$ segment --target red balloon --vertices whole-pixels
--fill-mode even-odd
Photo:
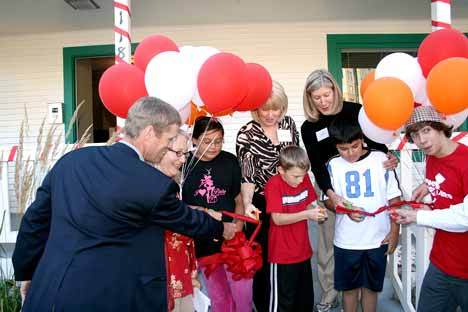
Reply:
[[[258,64],[252,63],[246,63],[247,77],[247,94],[240,104],[233,109],[236,111],[248,111],[257,109],[265,103],[271,94],[272,88],[272,80],[270,75],[268,71],[262,66]]]
[[[230,115],[231,117],[234,112],[234,110],[230,108],[225,110],[224,110],[217,113],[213,114],[213,117],[221,117],[229,115]]]
[[[200,69],[198,77],[198,88],[200,96],[208,112],[214,114],[238,106],[247,94],[247,72],[245,64],[242,59],[235,55],[230,53],[218,53],[207,59]]]
[[[133,105],[135,101],[144,96],[148,96],[144,81],[144,72],[135,66],[123,63],[113,65],[106,70],[101,77],[99,83],[99,94],[102,101],[106,108],[113,114],[122,118],[126,118],[129,108]]]
[[[158,54],[162,52],[170,51],[174,51],[179,52],[177,45],[169,38],[165,36],[161,35],[151,35],[153,36],[146,37],[143,41],[139,43],[135,51],[134,56],[134,64],[139,68],[144,71],[145,71],[148,64],[153,57]]]
[[[443,60],[454,57],[461,57],[468,58],[468,40],[464,34],[455,29],[441,29],[430,34],[424,39],[418,49],[418,61],[426,78],[433,67],[438,63]]]

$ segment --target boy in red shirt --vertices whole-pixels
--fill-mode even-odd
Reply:
[[[433,201],[434,209],[446,209],[452,205],[461,204],[468,193],[468,147],[450,140],[452,128],[444,124],[438,113],[432,107],[422,106],[416,108],[406,126],[405,133],[410,142],[414,142],[427,155],[426,162],[426,180],[413,194],[413,199],[419,200],[430,193]],[[468,311],[468,232],[455,233],[438,229],[437,228],[430,256],[430,264],[423,281],[418,306],[418,312],[429,311],[455,311],[458,305],[462,311]]]
[[[308,234],[307,220],[324,221],[327,216],[325,209],[318,206],[314,189],[307,173],[310,167],[308,156],[304,150],[296,146],[288,146],[280,152],[278,174],[270,178],[265,187],[266,212],[271,215],[270,226],[268,236],[268,261],[270,265],[270,312],[285,311],[313,311],[314,298],[311,265],[312,250]]]

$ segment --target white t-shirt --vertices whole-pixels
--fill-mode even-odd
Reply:
[[[416,220],[416,224],[423,226],[427,226],[446,231],[451,232],[457,232],[462,233],[468,231],[468,194],[462,203],[454,205],[452,205],[447,209],[423,210],[417,211]]]
[[[402,195],[394,169],[390,172],[383,167],[383,163],[388,157],[382,152],[373,150],[354,163],[350,163],[338,156],[330,160],[328,164],[328,168],[335,193],[341,196],[350,202],[355,206],[360,207],[366,211],[373,212],[382,206],[387,205],[389,200]],[[337,214],[335,224],[335,230],[334,243],[338,248],[360,250],[377,248],[381,246],[381,242],[390,231],[390,218],[388,212],[383,212],[373,217],[368,216],[361,222],[356,222],[352,220],[346,214]]]

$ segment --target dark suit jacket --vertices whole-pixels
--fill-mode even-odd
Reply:
[[[164,249],[164,229],[191,236],[206,237],[221,237],[224,226],[202,212],[190,209],[176,198],[178,187],[172,180],[151,166],[140,160],[136,152],[124,144],[118,143],[112,146],[83,148],[63,156],[46,177],[37,192],[36,199],[28,209],[22,220],[13,257],[16,280],[33,280],[24,305],[23,312],[59,311],[76,312],[111,311],[167,311],[165,258]]]

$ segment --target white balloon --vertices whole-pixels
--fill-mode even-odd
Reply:
[[[175,109],[179,110],[189,103],[194,93],[196,85],[196,81],[190,66],[183,57],[181,57],[179,52],[167,51],[157,55],[149,62],[145,72],[145,84],[149,95],[156,97],[172,105]]]
[[[429,101],[428,98],[426,88],[426,79],[423,77],[422,87],[420,89],[418,93],[414,95],[414,101],[417,103],[424,105]]]
[[[421,104],[423,106],[432,106],[432,104],[428,98],[427,98],[422,101],[423,102],[418,104]]]
[[[191,104],[189,101],[189,103],[179,110],[179,113],[183,124],[187,121],[191,114]]]
[[[365,136],[366,136],[373,141],[379,143],[384,144],[388,144],[392,142],[399,137],[398,133],[396,131],[383,129],[377,126],[369,119],[364,110],[364,106],[360,110],[358,117],[358,121]]]
[[[192,55],[190,55],[190,61],[192,65],[192,69],[195,76],[195,81],[198,81],[198,75],[201,68],[205,61],[210,57],[220,52],[218,49],[212,47],[206,46],[202,46],[198,47],[195,47]],[[198,90],[198,86],[196,84],[194,95],[192,99],[193,103],[200,107],[205,105],[204,104],[199,94]]]
[[[461,126],[466,120],[468,116],[468,108],[463,111],[455,114],[447,115],[445,116],[445,120],[444,122],[450,126],[453,126],[453,129],[455,129]]]
[[[411,90],[414,97],[420,96],[421,88],[423,88],[425,80],[420,66],[417,59],[406,53],[396,52],[398,53],[393,53],[386,56],[378,63],[375,73],[375,80],[384,77],[392,77],[397,78],[406,83]]]
[[[183,46],[179,48],[180,52],[180,57],[182,57],[184,62],[190,67],[190,71],[195,80],[195,87],[196,89],[197,73],[195,70],[193,62],[196,54],[197,48],[192,46]]]
[[[221,51],[213,47],[205,46],[201,46],[199,47],[195,47],[195,58],[193,62],[194,67],[197,71],[198,72],[205,61],[210,57],[220,52]]]
[[[192,52],[194,48],[195,50],[195,47],[188,45],[180,47],[179,48],[179,52],[182,54],[187,53],[191,53],[191,50]]]

